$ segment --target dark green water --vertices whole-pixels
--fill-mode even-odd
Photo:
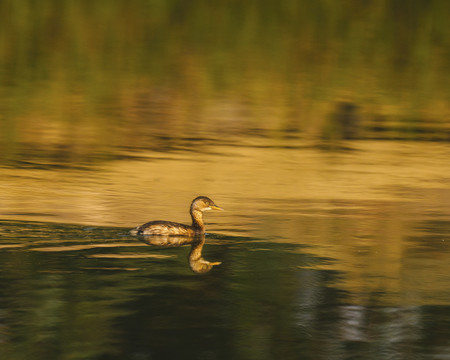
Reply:
[[[365,246],[356,245],[357,235],[343,243],[337,230],[326,235],[349,254],[321,256],[328,247],[316,243],[320,231],[314,218],[295,217],[294,222],[306,228],[295,241],[279,236],[256,237],[209,234],[203,252],[204,259],[223,262],[204,275],[195,274],[188,266],[189,247],[167,248],[149,245],[127,234],[128,229],[27,222],[2,221],[0,237],[1,336],[0,349],[3,359],[228,359],[346,359],[353,358],[378,359],[447,359],[450,346],[448,338],[450,319],[448,260],[450,255],[449,221],[424,222],[420,227],[423,235],[404,238],[399,273],[387,271],[389,258],[396,255],[386,248],[378,255],[379,245],[366,238]],[[317,216],[328,216],[337,228],[350,220],[320,212]],[[376,267],[373,272],[365,273],[366,266]],[[248,223],[262,219],[246,217]],[[294,220],[287,215],[285,225]]]

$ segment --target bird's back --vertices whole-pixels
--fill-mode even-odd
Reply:
[[[132,230],[131,233],[135,235],[172,235],[191,236],[195,235],[195,231],[192,226],[174,222],[158,220],[159,221],[151,221],[144,224]]]

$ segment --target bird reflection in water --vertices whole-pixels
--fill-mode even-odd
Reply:
[[[211,262],[202,258],[202,250],[206,240],[204,234],[200,234],[195,236],[161,236],[141,235],[142,240],[146,243],[153,246],[168,247],[177,247],[191,244],[191,249],[188,256],[188,260],[189,266],[193,272],[200,274],[207,273],[215,266],[221,264],[221,262]]]

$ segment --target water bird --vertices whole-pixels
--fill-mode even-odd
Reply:
[[[209,198],[205,196],[197,196],[192,202],[190,208],[190,213],[192,220],[192,225],[188,225],[164,220],[151,221],[137,227],[131,231],[131,234],[136,235],[147,235],[190,236],[201,235],[205,233],[205,226],[203,220],[203,212],[210,210],[224,210],[218,206]]]

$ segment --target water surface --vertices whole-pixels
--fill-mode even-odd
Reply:
[[[88,1],[0,1],[0,358],[9,360],[236,359],[449,359],[450,349],[450,122],[448,1],[320,1],[314,0],[190,2],[174,0]],[[188,245],[181,239],[142,239],[129,235],[129,229],[153,219],[189,222],[188,205],[198,195],[207,195],[227,211],[206,214],[207,235]]]
[[[137,159],[113,161],[104,166],[87,169],[66,168],[56,169],[27,165],[20,169],[3,168],[2,186],[3,190],[0,252],[1,262],[1,352],[8,358],[63,359],[178,358],[181,354],[188,358],[312,358],[398,358],[445,359],[449,352],[448,334],[450,318],[450,230],[448,144],[350,142],[340,152],[305,146],[205,146],[202,153],[179,150],[162,154],[143,152]],[[192,271],[188,259],[190,246],[160,247],[128,234],[128,230],[139,223],[156,218],[187,222],[189,201],[197,194],[207,194],[228,211],[205,214],[208,232],[202,255],[208,261],[221,263],[201,275]]]

